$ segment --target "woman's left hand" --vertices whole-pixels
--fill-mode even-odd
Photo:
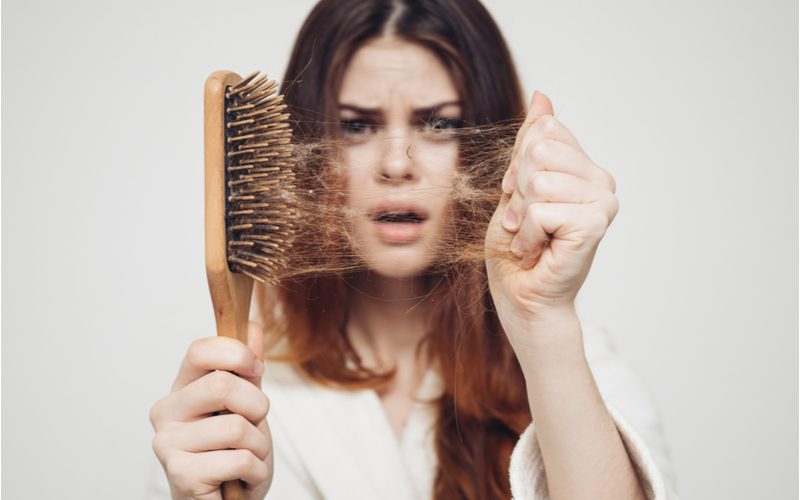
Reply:
[[[588,273],[598,245],[618,210],[614,178],[589,158],[570,131],[553,116],[552,104],[544,94],[535,91],[529,112],[517,135],[511,162],[502,183],[503,195],[489,225],[485,241],[487,269],[491,293],[500,319],[513,344],[530,342],[531,327],[542,321],[551,324],[554,319],[574,314],[574,300]]]

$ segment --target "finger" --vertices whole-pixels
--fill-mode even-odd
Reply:
[[[516,183],[503,218],[503,226],[507,231],[515,232],[519,229],[525,214],[525,209],[530,203],[530,192],[534,190],[530,183],[536,172],[547,170],[549,165],[556,164],[569,171],[584,170],[589,167],[577,168],[571,165],[564,165],[567,161],[557,155],[566,153],[560,149],[564,145],[551,141],[542,141],[518,156],[516,161],[521,164],[518,170]],[[566,160],[585,162],[589,159],[570,154]],[[555,171],[556,167],[549,167]],[[572,148],[571,153],[576,151]]]
[[[544,139],[527,147],[521,156],[521,165],[518,175],[518,189],[523,190],[529,187],[529,182],[534,173],[540,171],[556,171],[574,175],[597,185],[613,193],[615,187],[612,176],[603,169],[594,164],[588,156],[580,150],[560,142],[549,139]]]
[[[269,400],[262,390],[246,380],[227,371],[219,370],[209,373],[180,390],[168,395],[160,421],[177,421],[188,422],[203,418],[215,412],[226,410],[241,415],[254,424],[256,424],[265,417],[269,409]]]
[[[207,457],[207,463],[211,466],[218,466],[218,469],[209,470],[210,476],[212,480],[222,482],[231,480],[240,479],[251,486],[256,486],[262,483],[268,479],[268,471],[264,461],[248,450],[220,450],[218,451],[208,452],[198,455],[203,456],[210,453],[213,456]]]
[[[503,220],[503,227],[510,232],[517,232],[524,221],[527,208],[533,203],[541,202],[558,203],[573,203],[582,204],[597,203],[603,207],[610,220],[614,218],[618,209],[618,202],[613,193],[574,175],[556,171],[536,170],[526,180],[524,186],[524,194],[516,190],[509,200]]]
[[[536,171],[528,179],[526,183],[525,200],[524,206],[537,202],[566,203],[578,203],[582,204],[600,202],[604,202],[614,196],[611,192],[572,174],[552,171]]]
[[[250,321],[248,325],[247,340],[247,346],[256,357],[256,359],[262,364],[262,372],[256,377],[248,377],[248,379],[258,387],[261,387],[261,381],[263,373],[264,347],[264,333],[262,325],[255,321]]]
[[[539,118],[545,115],[553,115],[554,113],[552,104],[549,98],[544,94],[537,90],[532,94],[529,109],[523,122],[519,129],[515,139],[515,145],[512,154],[516,153],[524,138],[527,134],[529,129],[536,123]]]
[[[545,203],[533,203],[527,208],[524,222],[511,244],[512,253],[523,260],[522,267],[528,267],[532,265],[529,255],[539,254],[545,244],[566,243],[570,244],[572,250],[577,251],[594,248],[602,238],[610,222],[609,218],[603,209],[595,204]]]
[[[239,414],[225,414],[201,419],[178,426],[168,432],[160,433],[163,437],[160,445],[165,449],[179,450],[193,452],[200,452],[230,449],[247,449],[263,460],[270,451],[270,443],[265,433]]]
[[[170,470],[175,471],[171,476],[173,484],[183,491],[192,491],[206,485],[209,489],[209,493],[223,482],[241,479],[253,487],[265,482],[268,478],[268,472],[267,465],[250,451],[239,449],[235,450],[221,450],[198,453],[183,453],[177,454],[167,462],[168,475]]]
[[[484,243],[485,257],[487,262],[499,258],[507,259],[511,241],[515,233],[507,231],[503,226],[503,217],[510,198],[509,194],[502,194],[493,214],[490,222],[487,228]]]
[[[584,150],[572,132],[562,123],[551,114],[542,116],[532,125],[522,142],[521,147],[525,147],[528,144],[534,143],[544,139],[549,139],[571,146],[580,151]]]
[[[535,91],[531,99],[531,103],[526,117],[517,134],[511,156],[512,160],[504,176],[502,183],[502,188],[503,192],[509,194],[513,192],[515,186],[517,165],[515,160],[526,136],[528,131],[541,116],[548,114],[553,115],[553,107],[551,102],[548,97],[539,91]]]
[[[510,250],[513,255],[519,258],[526,258],[530,261],[535,257],[537,260],[549,242],[550,236],[541,223],[539,217],[540,207],[551,204],[545,203],[531,203],[525,211],[524,219],[521,223],[518,231],[511,242]]]
[[[516,188],[511,195],[504,209],[504,212],[502,220],[502,225],[505,230],[509,232],[514,233],[518,231],[523,218],[525,206],[525,195]]]
[[[263,372],[263,364],[247,346],[239,340],[219,336],[200,339],[193,341],[184,358],[171,391],[178,390],[214,370],[226,370],[234,372],[245,377],[260,377]]]
[[[531,178],[529,189],[524,202],[525,207],[535,203],[578,204],[593,205],[594,210],[602,212],[611,223],[618,212],[619,204],[617,197],[611,192],[576,176],[560,172],[538,171]],[[519,224],[525,224],[524,220]],[[524,209],[521,213],[525,213]]]

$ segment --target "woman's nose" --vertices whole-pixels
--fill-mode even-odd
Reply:
[[[412,139],[409,129],[399,129],[387,130],[387,134],[383,148],[381,160],[376,173],[379,181],[384,182],[406,182],[415,180],[415,173],[414,162],[412,154]]]

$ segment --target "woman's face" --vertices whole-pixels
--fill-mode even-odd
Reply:
[[[355,52],[346,69],[338,98],[339,116],[344,140],[341,158],[347,180],[347,201],[351,211],[356,250],[374,273],[393,278],[413,277],[423,271],[433,262],[440,239],[450,222],[450,193],[456,172],[458,157],[458,142],[454,132],[461,124],[460,98],[449,73],[433,52],[419,45],[393,37],[383,37],[366,42]]]

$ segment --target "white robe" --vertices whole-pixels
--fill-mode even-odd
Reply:
[[[266,499],[289,500],[429,500],[437,467],[432,430],[435,416],[432,406],[420,402],[415,403],[398,442],[375,390],[343,391],[320,386],[303,377],[288,363],[268,362],[261,386],[270,399],[270,410],[267,418],[272,435],[275,458],[274,480]],[[616,424],[648,499],[677,500],[672,473],[658,415],[646,391],[630,368],[620,360],[607,333],[603,329],[584,327],[583,333],[586,357],[601,394]],[[509,475],[514,500],[545,500],[549,498],[543,463],[532,423],[521,436],[512,453]],[[425,375],[416,398],[429,400],[441,393],[441,380],[434,370]],[[158,466],[148,490],[150,499],[168,499],[170,493],[163,473]]]

